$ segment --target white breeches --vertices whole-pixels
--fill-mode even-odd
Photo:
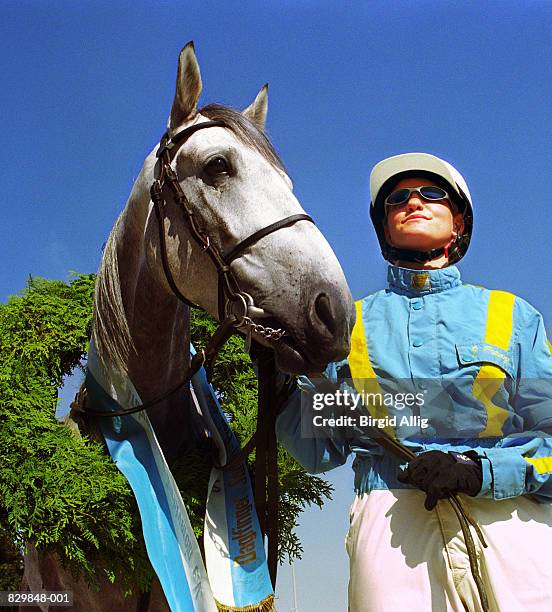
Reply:
[[[477,589],[470,570],[467,552],[457,517],[448,501],[441,500],[434,511],[429,512],[422,506],[426,494],[413,490],[376,491],[356,497],[351,509],[351,526],[345,542],[350,560],[349,605],[350,612],[395,612],[405,610],[412,612],[482,612]],[[460,496],[464,505],[480,525],[489,547],[483,549],[472,529],[491,612],[550,612],[552,608],[552,505],[538,503],[525,496],[499,501]]]

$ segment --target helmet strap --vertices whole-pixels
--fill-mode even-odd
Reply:
[[[453,244],[455,240],[455,238],[451,238],[447,244],[443,247],[445,257],[448,259],[449,257],[449,250],[450,248]]]
[[[448,259],[450,253],[462,238],[463,236],[459,235],[450,240],[444,247],[440,247],[429,251],[421,251],[397,248],[386,244],[384,251],[381,252],[385,259],[395,261],[404,261],[416,263],[426,263],[444,255]]]
[[[393,261],[405,261],[417,263],[425,263],[441,256],[445,253],[445,248],[443,247],[429,251],[419,251],[406,249],[402,249],[386,245],[385,251],[382,253],[385,259]]]

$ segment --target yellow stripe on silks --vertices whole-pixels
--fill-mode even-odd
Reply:
[[[547,340],[547,344],[550,352],[552,356],[552,345],[549,340]]]
[[[356,322],[351,334],[351,349],[348,359],[348,363],[356,390],[365,397],[380,397],[383,401],[383,394],[370,360],[362,314],[362,301],[360,300],[355,302],[356,314]],[[389,416],[387,408],[382,401],[378,402],[371,402],[365,405],[370,414],[377,419],[384,419]],[[395,436],[394,428],[390,426],[385,426],[384,431],[390,435]]]
[[[496,365],[486,364],[481,367],[473,385],[473,396],[485,405],[487,416],[487,424],[485,430],[480,433],[479,437],[501,436],[503,426],[508,416],[508,411],[501,407],[493,404],[492,399],[500,389],[505,377],[505,372]],[[513,328],[513,313],[515,296],[508,292],[493,290],[490,294],[487,317],[486,330],[484,342],[497,346],[506,351],[509,347]]]
[[[353,379],[363,379],[376,378],[368,353],[364,325],[362,317],[362,300],[355,302],[356,314],[356,322],[353,328],[351,338],[351,351],[348,358],[349,365]]]
[[[552,473],[552,456],[547,456],[545,457],[533,458],[529,458],[525,457],[526,461],[534,466],[536,470],[539,474]]]
[[[485,437],[500,436],[502,433],[502,428],[508,415],[508,411],[499,406],[495,405],[492,400],[502,385],[506,374],[496,366],[484,365],[481,368],[474,382],[473,389],[473,396],[484,405],[487,415],[487,419],[486,428],[479,435],[479,437]]]
[[[486,343],[492,344],[498,346],[507,352],[511,338],[513,326],[513,312],[515,297],[513,294],[502,291],[494,290],[490,292],[485,340]]]

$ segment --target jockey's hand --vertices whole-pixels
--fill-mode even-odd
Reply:
[[[405,469],[399,471],[398,479],[401,483],[413,485],[426,493],[425,508],[431,511],[436,505],[438,500],[459,492],[474,496],[480,491],[482,484],[482,471],[480,463],[475,454],[471,458],[472,450],[465,454],[433,450],[421,454],[410,461]]]

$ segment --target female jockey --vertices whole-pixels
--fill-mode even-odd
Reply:
[[[353,416],[347,427],[339,427],[340,420],[322,420],[315,401],[327,387],[314,375],[297,379],[301,391],[292,396],[276,422],[278,439],[308,471],[316,474],[340,465],[354,452],[355,491],[346,543],[350,561],[349,606],[351,611],[476,611],[483,610],[457,517],[446,498],[455,493],[481,528],[488,547],[475,543],[489,611],[552,611],[552,567],[547,554],[552,544],[552,359],[541,315],[525,301],[509,293],[463,284],[455,263],[466,254],[472,231],[472,200],[464,178],[447,162],[429,154],[412,153],[387,158],[375,166],[370,176],[371,216],[385,259],[390,262],[387,288],[358,301],[351,353],[346,361],[329,365],[323,376],[361,395],[374,423],[417,454],[407,465],[364,433],[357,414],[333,399],[324,409],[324,414]]]

